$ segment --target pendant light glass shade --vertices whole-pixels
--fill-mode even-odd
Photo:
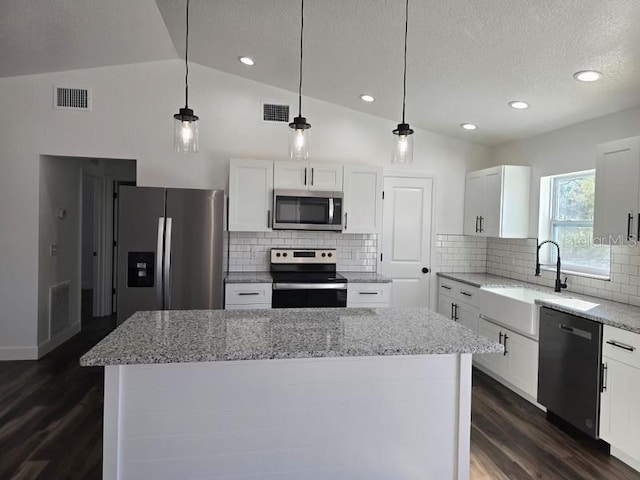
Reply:
[[[393,131],[394,135],[393,144],[392,163],[397,164],[411,164],[413,161],[413,131],[408,124],[399,124],[397,129]]]
[[[307,123],[305,117],[296,117],[293,122],[288,125],[291,129],[289,147],[289,155],[292,160],[309,160],[309,137],[311,125]]]
[[[403,87],[402,122],[393,130],[394,138],[394,142],[391,162],[395,164],[413,164],[413,136],[414,130],[410,128],[409,124],[405,122],[406,94],[407,37],[408,29],[408,0],[406,0],[405,9],[405,24],[404,47],[404,62]]]
[[[198,153],[198,148],[199,132],[198,123],[199,117],[194,114],[193,110],[188,107],[188,76],[189,72],[188,63],[189,18],[189,0],[186,0],[186,27],[185,31],[186,35],[185,48],[185,107],[179,109],[178,113],[174,115],[174,151],[185,153]]]
[[[198,125],[198,117],[193,114],[193,110],[186,108],[181,108],[178,114],[174,114],[174,149],[176,152],[189,153],[198,153],[198,140],[199,136]]]
[[[304,14],[304,0],[301,0],[301,19],[300,42],[299,77],[299,94],[298,96],[299,110],[298,116],[294,118],[293,122],[288,125],[291,129],[289,145],[289,155],[291,160],[308,160],[310,156],[309,141],[309,137],[311,125],[308,123],[306,118],[302,116],[302,99],[301,95],[302,87],[302,73],[303,51]]]

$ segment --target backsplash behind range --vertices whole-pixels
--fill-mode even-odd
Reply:
[[[336,249],[338,260],[337,267],[338,271],[363,272],[375,272],[378,261],[378,236],[374,234],[340,234],[332,232],[278,231],[272,232],[229,232],[229,250],[228,271],[237,272],[269,271],[270,267],[270,252],[272,248],[283,248],[314,249],[319,248]]]

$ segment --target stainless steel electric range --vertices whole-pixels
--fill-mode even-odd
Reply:
[[[272,249],[270,267],[273,280],[272,308],[309,308],[332,307],[346,307],[347,299],[347,280],[341,275],[336,273],[337,253],[335,249]]]

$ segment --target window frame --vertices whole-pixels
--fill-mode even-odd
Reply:
[[[593,221],[577,220],[557,220],[558,205],[557,194],[558,190],[557,183],[561,180],[581,179],[591,177],[595,178],[595,169],[586,170],[542,177],[541,182],[541,200],[546,197],[546,205],[541,202],[540,208],[539,233],[545,233],[544,237],[557,241],[557,231],[563,227],[586,228],[590,227],[593,231]],[[564,273],[601,279],[610,279],[610,259],[608,269],[598,268],[575,264],[565,260],[561,266],[561,271]],[[541,261],[547,264],[542,266],[542,270],[555,270],[556,256],[556,250],[548,247],[544,256],[541,251]]]

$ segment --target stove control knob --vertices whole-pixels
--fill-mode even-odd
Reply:
[[[322,255],[322,257],[326,257],[326,253],[322,253],[321,257]]]
[[[284,256],[282,257],[287,257],[288,254],[286,252],[282,254]]]
[[[277,254],[276,252],[276,257],[280,257],[281,255],[282,254],[278,252]]]
[[[328,255],[327,253],[328,257],[332,257],[332,253],[328,253]]]

